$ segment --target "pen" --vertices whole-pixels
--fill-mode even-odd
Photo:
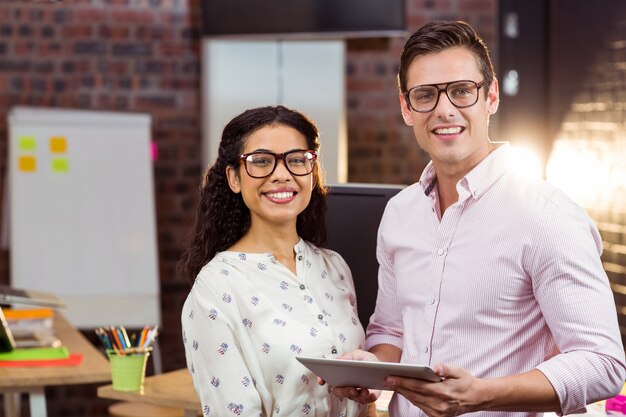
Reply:
[[[124,340],[125,347],[130,347],[132,346],[126,330],[124,326],[120,326],[119,329],[121,331],[122,337],[123,342]]]
[[[122,350],[123,348],[124,350],[127,346],[125,342],[125,340],[121,331],[119,328],[115,328],[116,334],[120,342]]]
[[[146,337],[146,339],[142,347],[148,347],[152,345],[158,333],[158,325],[155,325],[148,333]]]
[[[147,333],[149,331],[150,327],[151,326],[147,325],[142,329],[140,336],[139,341],[137,345],[138,347],[142,347],[146,339]]]
[[[95,331],[97,335],[107,350],[108,349],[112,349],[111,343],[109,339],[108,334],[101,328],[97,328]]]
[[[104,327],[99,327],[94,330],[96,334],[107,351],[113,351],[116,355],[139,354],[145,354],[151,351],[154,342],[158,333],[158,325],[153,326],[149,325],[144,326],[142,330],[138,332],[133,332],[130,336],[124,326],[115,326],[112,325]]]
[[[124,347],[118,335],[115,327],[114,326],[110,326],[110,331],[117,346],[121,349],[125,348]]]

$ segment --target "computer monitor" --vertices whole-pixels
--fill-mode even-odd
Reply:
[[[335,250],[345,259],[351,269],[356,290],[359,319],[365,328],[374,310],[377,294],[378,284],[377,280],[378,272],[378,263],[376,259],[376,244],[378,227],[388,200],[400,191],[405,185],[347,183],[329,185],[329,192],[327,198],[327,212],[326,221],[328,240],[328,248]]]

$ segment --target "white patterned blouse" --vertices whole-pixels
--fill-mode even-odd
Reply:
[[[354,286],[349,268],[343,259],[333,251],[319,248],[301,239],[295,246],[297,269],[296,276],[270,253],[220,252],[201,270],[183,307],[182,316],[183,338],[188,366],[201,402],[204,416],[314,416],[347,417],[366,415],[366,408],[346,399],[339,399],[328,393],[328,386],[317,385],[316,376],[295,359],[297,355],[327,357],[335,357],[364,346],[364,331],[358,319]]]

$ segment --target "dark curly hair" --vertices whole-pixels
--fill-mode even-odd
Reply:
[[[410,65],[415,58],[434,52],[440,52],[446,49],[456,47],[466,47],[474,54],[485,82],[483,89],[487,93],[495,77],[495,73],[486,44],[470,25],[462,21],[439,21],[435,20],[426,24],[413,33],[406,42],[401,57],[398,78],[398,89],[403,93],[407,93],[407,72]]]
[[[266,126],[284,125],[295,129],[305,137],[308,149],[319,151],[318,129],[315,124],[304,115],[294,110],[279,105],[249,109],[232,119],[224,128],[216,162],[205,173],[200,189],[200,195],[194,224],[183,245],[183,253],[178,265],[178,274],[193,282],[201,269],[214,257],[217,252],[225,250],[241,239],[250,227],[250,213],[241,196],[230,189],[226,175],[227,165],[236,168],[241,164],[240,158],[247,138],[256,131]],[[298,236],[320,247],[326,246],[325,216],[326,212],[326,191],[319,167],[312,172],[315,177],[310,203],[304,211],[298,215],[296,224]]]

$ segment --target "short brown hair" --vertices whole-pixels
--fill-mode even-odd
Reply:
[[[488,48],[482,39],[470,25],[461,21],[431,21],[416,31],[406,42],[401,57],[398,78],[398,86],[401,92],[407,92],[407,75],[408,67],[415,58],[429,53],[440,52],[446,49],[456,47],[466,47],[473,53],[476,58],[485,82],[484,86],[486,93],[495,77],[495,72],[489,54]]]

